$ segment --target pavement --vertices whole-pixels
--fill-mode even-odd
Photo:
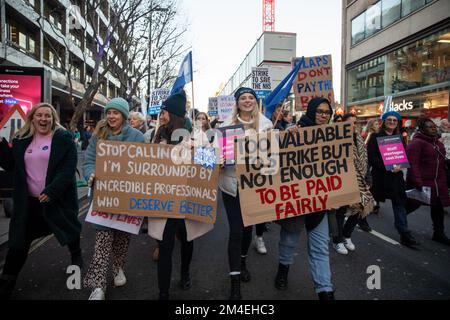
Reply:
[[[368,220],[374,231],[369,233],[356,229],[352,237],[357,250],[345,256],[337,253],[330,246],[330,261],[336,298],[340,300],[450,300],[450,247],[431,241],[432,230],[429,208],[422,207],[410,215],[408,220],[410,228],[421,243],[417,251],[398,244],[399,237],[393,225],[393,215],[390,203],[383,203],[378,215],[369,215]],[[229,284],[227,251],[228,225],[225,212],[219,198],[218,218],[213,230],[194,242],[194,253],[191,269],[193,287],[187,292],[178,288],[180,260],[180,246],[177,240],[174,248],[171,296],[175,300],[227,300],[229,293]],[[251,282],[242,284],[242,292],[244,299],[257,300],[316,300],[308,264],[305,233],[301,234],[300,243],[295,254],[295,260],[289,271],[289,288],[285,291],[279,291],[274,288],[273,283],[278,263],[278,254],[279,226],[272,223],[264,237],[268,251],[267,255],[258,255],[252,246],[247,261],[252,278]],[[86,300],[91,292],[85,288],[69,290],[66,285],[69,275],[66,271],[70,258],[67,248],[61,247],[52,236],[45,242],[34,247],[18,280],[13,299],[22,300]],[[124,287],[114,288],[112,284],[112,276],[109,272],[109,286],[106,293],[107,300],[152,300],[158,297],[157,278],[157,264],[151,260],[151,256],[155,241],[145,234],[132,237],[125,268],[128,283]],[[95,231],[89,223],[84,222],[85,207],[81,213],[83,224],[81,244],[86,265],[90,262],[93,252],[95,240]],[[367,284],[371,273],[367,270],[374,266],[380,269],[380,289],[370,289]],[[447,234],[450,234],[450,219],[448,214],[445,219]]]

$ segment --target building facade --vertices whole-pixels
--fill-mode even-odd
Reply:
[[[219,95],[232,95],[238,88],[243,86],[248,87],[252,87],[252,81],[251,76],[253,67],[267,67],[271,76],[271,83],[272,89],[278,85],[292,69],[292,60],[296,55],[296,33],[274,32],[264,32],[253,46],[232,76],[226,83]]]
[[[379,118],[384,107],[383,103],[386,96],[393,96],[393,102],[388,108],[402,114],[404,127],[414,128],[418,116],[428,116],[438,121],[448,117],[450,81],[450,1],[446,0],[342,0],[342,80],[341,97],[346,110],[356,113],[359,121],[364,123],[373,118]]]
[[[72,80],[75,103],[79,101],[85,91],[85,84],[91,82],[95,64],[92,44],[94,40],[94,33],[90,24],[84,21],[75,25],[73,19],[74,13],[80,19],[85,16],[85,1],[79,0],[0,0],[0,66],[42,67],[51,72],[51,102],[57,108],[63,125],[71,120],[73,112],[70,106],[69,82],[63,70],[70,66],[70,76]],[[117,96],[124,96],[127,89],[114,75],[108,73],[97,93],[92,104],[85,113],[85,120],[97,121],[102,117],[103,109],[108,99]],[[114,13],[108,1],[104,0],[96,11],[97,30],[105,30],[109,24],[110,19]],[[128,77],[131,81],[134,66],[130,63]],[[119,64],[128,63],[123,57],[119,57]],[[112,54],[112,48],[109,52],[111,58]]]

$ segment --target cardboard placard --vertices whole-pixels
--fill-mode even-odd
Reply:
[[[299,129],[298,133],[273,131],[269,133],[252,136],[238,142],[237,149],[237,173],[242,215],[245,226],[271,221],[279,220],[321,211],[360,202],[360,198],[353,158],[353,123],[342,122],[337,124],[309,127]]]
[[[293,88],[295,96],[295,107],[296,111],[306,110],[309,101],[315,97],[324,97],[328,99],[332,105],[334,102],[333,80],[332,75],[332,60],[331,55],[322,55],[324,56],[306,57],[302,62],[298,74],[294,82]],[[293,63],[295,64],[302,58],[296,58]]]
[[[108,141],[99,140],[97,144],[96,155],[96,165],[93,202],[94,211],[140,216],[187,219],[214,224],[216,219],[217,209],[218,168],[206,168],[193,162],[192,158],[191,149],[180,144],[176,146],[155,144]]]
[[[113,214],[101,212],[94,211],[91,203],[90,208],[86,216],[86,221],[95,224],[137,235],[139,232],[143,221],[143,217],[137,217],[125,215],[117,214]]]
[[[399,135],[379,137],[377,139],[378,146],[386,169],[389,171],[394,169],[394,167],[406,168],[410,167],[408,159],[402,141],[402,137]]]

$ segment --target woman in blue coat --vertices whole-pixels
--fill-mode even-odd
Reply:
[[[93,290],[88,300],[104,300],[107,283],[107,275],[111,254],[113,257],[113,266],[114,284],[116,287],[126,285],[126,278],[123,269],[128,248],[131,234],[105,227],[94,225],[96,230],[95,251],[83,284]],[[127,101],[121,98],[115,98],[108,102],[105,108],[106,118],[98,123],[90,143],[86,151],[85,161],[83,167],[85,177],[91,186],[94,179],[97,141],[102,140],[137,142],[144,142],[144,135],[139,131],[130,127],[127,121],[129,113],[129,106]]]

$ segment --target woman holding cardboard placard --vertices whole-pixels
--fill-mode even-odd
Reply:
[[[193,240],[213,229],[213,225],[197,221],[184,219],[168,218],[154,218],[148,217],[148,234],[159,241],[158,276],[159,300],[168,300],[170,287],[172,268],[172,255],[176,236],[181,241],[181,268],[179,286],[182,290],[186,290],[190,289],[192,285],[190,273],[190,265],[192,258],[194,245]],[[190,121],[185,118],[186,110],[186,96],[184,90],[170,96],[163,102],[159,119],[160,125],[155,135],[155,143],[168,144],[172,144],[176,145],[181,144],[185,147],[190,148],[193,135],[190,133],[192,129]],[[185,130],[185,135],[178,140],[174,140],[177,129]]]
[[[382,125],[380,131],[371,135],[368,144],[368,157],[372,175],[372,194],[377,202],[383,202],[387,199],[391,199],[394,216],[395,226],[400,235],[402,244],[409,247],[417,246],[419,244],[412,235],[408,227],[407,221],[406,202],[406,186],[400,166],[396,166],[390,171],[386,170],[380,151],[377,138],[396,135],[400,135],[401,120],[401,116],[398,112],[392,111],[382,114]],[[403,142],[405,148],[405,143]]]
[[[96,232],[96,236],[94,254],[91,263],[84,280],[84,285],[93,290],[88,300],[104,300],[107,283],[107,274],[111,257],[113,257],[113,266],[114,284],[116,287],[126,285],[126,278],[123,269],[131,235],[125,232],[97,225],[94,225]],[[105,108],[106,118],[98,123],[90,143],[86,151],[85,161],[83,167],[85,177],[89,185],[92,185],[94,178],[97,141],[102,140],[137,142],[144,142],[144,137],[141,132],[131,127],[127,122],[129,114],[129,106],[127,101],[121,98],[114,98],[107,103]]]
[[[228,246],[228,253],[231,281],[231,287],[230,300],[238,300],[242,299],[241,295],[240,284],[241,281],[246,282],[250,281],[250,275],[246,266],[246,257],[252,238],[252,226],[244,227],[241,211],[237,182],[235,166],[229,166],[222,169],[219,178],[219,187],[222,191],[222,195],[227,214],[230,231]],[[272,128],[272,122],[259,112],[256,93],[250,88],[241,87],[235,92],[236,106],[230,119],[223,124],[223,127],[241,124],[244,125],[246,135],[253,133],[268,131]]]

